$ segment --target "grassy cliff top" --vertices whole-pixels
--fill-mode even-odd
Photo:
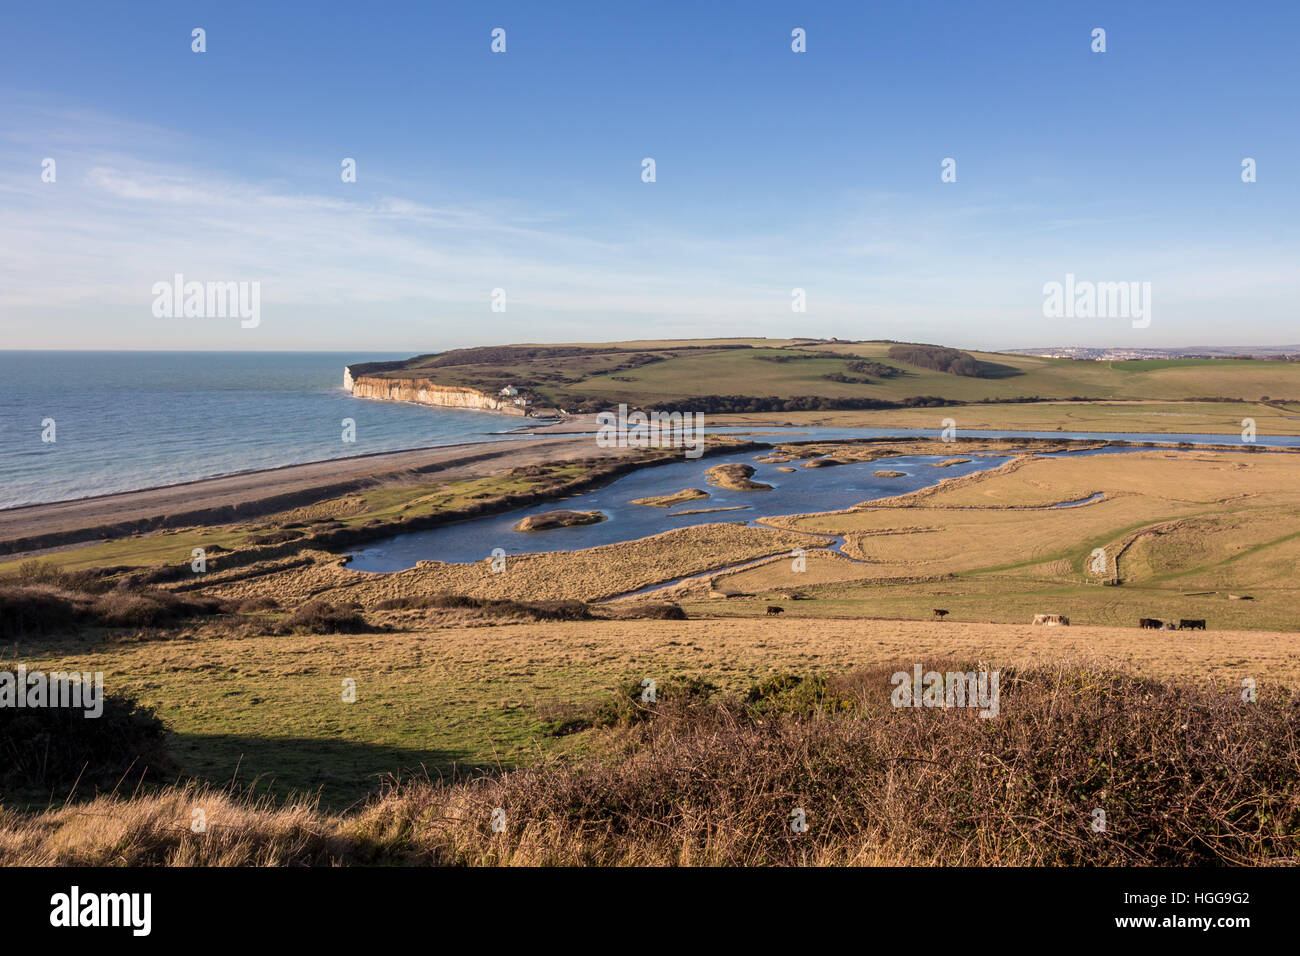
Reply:
[[[578,410],[592,410],[620,403],[659,407],[701,399],[748,398],[785,401],[748,409],[728,403],[704,402],[701,410],[725,411],[884,407],[891,404],[926,404],[929,399],[964,402],[1067,398],[1176,401],[1199,398],[1295,400],[1300,397],[1300,363],[1241,359],[1188,359],[1099,362],[963,350],[883,341],[743,338],[617,342],[601,344],[519,345],[470,348],[416,356],[406,361],[352,366],[354,375],[423,379],[493,392],[508,384],[526,390],[542,402]]]

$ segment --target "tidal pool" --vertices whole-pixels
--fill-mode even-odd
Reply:
[[[971,456],[970,463],[933,467],[951,456],[911,456],[815,468],[802,468],[802,460],[784,463],[792,472],[778,471],[779,466],[753,460],[764,451],[752,449],[740,454],[699,459],[641,469],[589,492],[496,515],[466,520],[430,530],[402,534],[347,551],[352,569],[373,572],[391,572],[411,568],[422,559],[463,564],[488,558],[496,547],[509,554],[575,550],[638,539],[678,527],[721,522],[751,522],[754,518],[842,509],[863,501],[895,495],[937,484],[941,480],[994,468],[1009,460],[1007,455]],[[534,532],[516,532],[513,526],[524,517],[559,509],[600,510],[608,519],[596,524]],[[773,486],[771,491],[734,491],[707,484],[704,472],[716,465],[734,462],[754,466],[753,480]],[[671,494],[687,488],[701,488],[711,495],[668,509],[632,504],[633,499]],[[903,478],[877,478],[872,472],[883,469],[904,472]],[[744,509],[681,515],[685,511],[734,507]]]

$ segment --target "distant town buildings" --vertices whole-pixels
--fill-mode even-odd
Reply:
[[[1282,361],[1296,361],[1300,356],[1292,347],[1265,347],[1260,349],[1199,347],[1183,349],[1054,347],[1041,349],[1011,349],[1002,351],[1012,354],[1083,361],[1110,361],[1176,359],[1248,359]]]

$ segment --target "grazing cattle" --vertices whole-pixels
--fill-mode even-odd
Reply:
[[[1145,618],[1141,618],[1139,621],[1140,628],[1158,629],[1163,626],[1163,622],[1159,619]]]
[[[1058,614],[1035,614],[1033,621],[1033,625],[1060,626],[1068,626],[1070,622],[1068,617]]]
[[[766,611],[767,615],[774,615],[778,614],[783,613],[784,609],[779,606],[767,606]]]
[[[933,615],[934,619],[939,620],[948,615],[949,611],[945,609],[933,609]]]
[[[1178,627],[1181,629],[1197,629],[1206,630],[1206,621],[1203,619],[1198,620],[1190,619],[1180,619]]]

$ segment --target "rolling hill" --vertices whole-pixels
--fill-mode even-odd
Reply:
[[[887,341],[848,342],[805,339],[713,339],[580,344],[495,346],[421,355],[405,361],[351,366],[352,376],[427,382],[494,393],[508,384],[518,388],[540,405],[552,405],[572,411],[591,411],[621,402],[647,407],[688,405],[716,412],[818,409],[867,409],[933,404],[1031,401],[1053,399],[1182,401],[1200,399],[1296,401],[1300,396],[1300,363],[1238,359],[1183,359],[1100,362],[906,345]],[[936,364],[955,360],[948,371],[928,366],[915,355],[928,349]]]

